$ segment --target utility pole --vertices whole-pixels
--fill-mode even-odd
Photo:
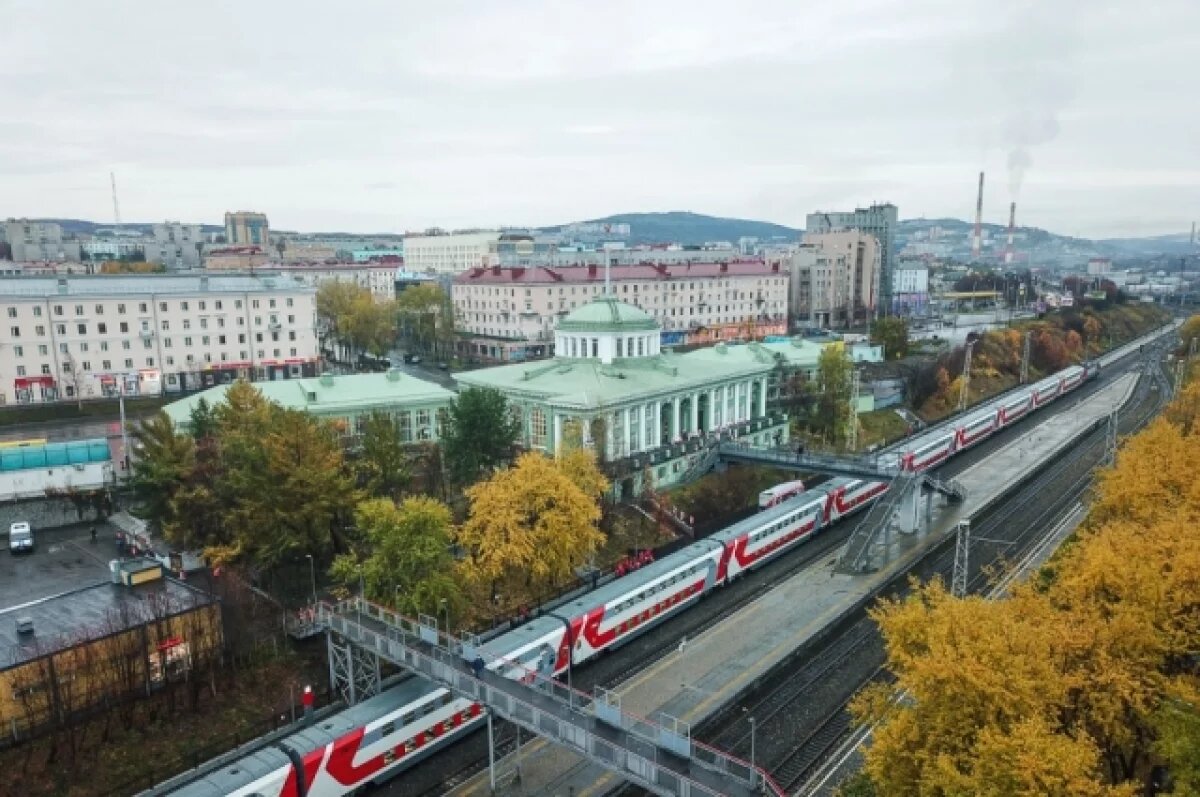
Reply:
[[[959,398],[958,407],[958,411],[965,411],[969,404],[969,392],[971,365],[974,341],[969,341],[966,346],[964,363],[962,376],[963,378],[963,383]]]
[[[970,539],[970,520],[963,520],[958,523],[956,533],[956,540],[954,562],[953,566],[951,591],[953,595],[960,598],[965,597],[967,588]]]
[[[1031,347],[1031,331],[1026,331],[1023,344],[1023,352],[1020,370],[1020,384],[1026,384],[1029,379],[1029,366]]]

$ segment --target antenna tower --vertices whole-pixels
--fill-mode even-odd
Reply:
[[[110,177],[112,197],[114,220],[114,225],[120,225],[121,223],[115,178],[115,172],[110,172]]]
[[[956,539],[955,554],[953,566],[951,592],[957,597],[964,597],[967,591],[970,539],[970,520],[963,520],[958,523],[956,531]]]
[[[858,426],[857,413],[858,402],[860,390],[860,370],[854,369],[848,410],[847,447],[848,451],[853,452],[857,449],[857,430]]]

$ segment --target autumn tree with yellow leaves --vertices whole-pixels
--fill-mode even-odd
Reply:
[[[1069,797],[1113,797],[1151,793],[1168,771],[1176,794],[1200,794],[1200,534],[1200,432],[1194,422],[1200,403],[1200,387],[1189,383],[1167,413],[1122,447],[1115,466],[1100,473],[1090,514],[1076,536],[1031,583],[1016,587],[1007,599],[991,603],[979,597],[954,598],[937,582],[919,587],[907,598],[883,602],[872,612],[884,636],[888,668],[897,676],[896,686],[871,686],[854,700],[858,721],[875,725],[871,746],[865,751],[865,771],[874,794],[902,797],[968,795],[1043,795]]]
[[[456,542],[465,554],[459,568],[468,591],[477,598],[476,606],[491,605],[481,613],[494,615],[512,612],[516,607],[538,601],[574,578],[574,569],[588,561],[605,540],[598,526],[601,516],[599,498],[609,488],[591,453],[579,448],[556,460],[535,452],[524,454],[513,464],[465,491],[470,503],[469,517],[456,533]]]

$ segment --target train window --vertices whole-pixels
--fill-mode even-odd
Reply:
[[[385,724],[380,728],[380,732],[382,736],[388,736],[394,733],[396,729],[396,725],[394,721]]]

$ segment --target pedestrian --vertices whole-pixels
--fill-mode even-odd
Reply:
[[[97,530],[94,525],[90,527],[90,540],[92,544],[97,544]]]

